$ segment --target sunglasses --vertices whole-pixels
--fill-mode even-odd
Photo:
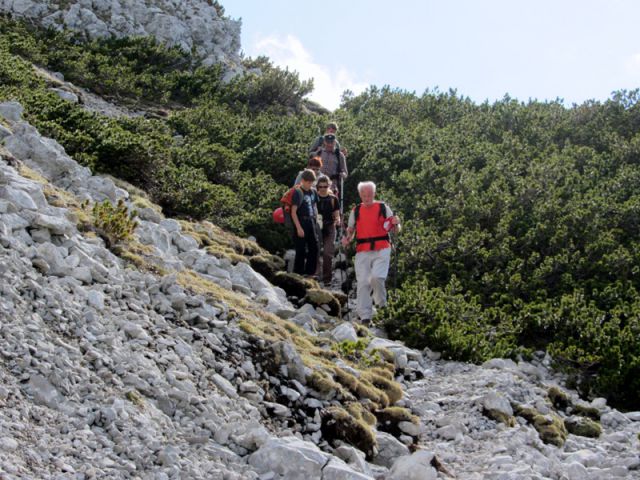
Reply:
[[[327,189],[330,187],[326,186],[317,186],[317,189]]]
[[[335,136],[331,135],[325,135],[324,138],[325,141],[333,141],[335,140]]]

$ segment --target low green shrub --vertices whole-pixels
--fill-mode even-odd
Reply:
[[[385,327],[394,338],[403,338],[409,346],[420,348],[428,347],[443,353],[444,357],[479,362],[495,357],[510,357],[525,351],[517,344],[517,329],[501,312],[495,309],[483,309],[475,298],[461,292],[459,284],[454,277],[446,288],[432,287],[423,279],[415,279],[404,284],[401,289],[391,292],[389,296],[388,306],[378,315]]]
[[[136,211],[129,212],[127,206],[121,198],[115,206],[108,200],[95,203],[92,209],[93,219],[96,233],[104,240],[108,248],[112,248],[121,243],[130,239],[138,224],[134,217],[138,216]]]

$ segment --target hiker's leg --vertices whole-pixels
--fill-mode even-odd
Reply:
[[[373,314],[372,305],[370,277],[371,275],[371,252],[358,252],[355,257],[355,267],[357,286],[357,312],[360,319],[371,319]]]
[[[382,307],[386,305],[386,290],[385,283],[389,269],[391,248],[386,248],[386,249],[375,251],[375,257],[372,261],[371,278],[370,280],[373,291],[373,298],[376,305]]]
[[[323,236],[323,267],[322,278],[325,283],[330,283],[332,279],[332,262],[335,250],[335,228],[334,224],[329,226],[325,227],[325,232]]]
[[[293,236],[295,252],[294,267],[294,273],[300,274],[304,274],[306,243],[305,239],[298,237],[295,231]]]
[[[318,256],[318,241],[313,223],[310,222],[304,226],[305,233],[305,237],[307,249],[307,253],[305,269],[305,273],[308,275],[314,275],[316,272]]]

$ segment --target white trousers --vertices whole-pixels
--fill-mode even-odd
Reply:
[[[373,315],[373,311],[372,300],[377,306],[381,307],[386,305],[386,291],[385,282],[389,268],[391,252],[390,248],[380,250],[360,252],[355,255],[355,268],[357,284],[357,312],[360,319],[371,319]]]

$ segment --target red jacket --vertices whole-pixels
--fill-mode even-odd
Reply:
[[[376,201],[370,206],[359,205],[359,210],[356,221],[356,252],[360,252],[390,248],[388,232],[383,225],[386,219],[384,212],[383,202]],[[356,208],[353,209],[355,214]]]

